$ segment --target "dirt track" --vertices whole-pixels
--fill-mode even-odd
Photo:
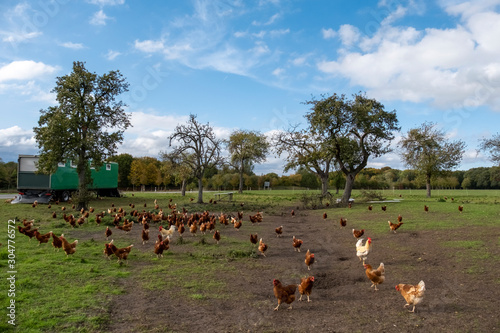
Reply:
[[[348,227],[341,229],[335,217],[323,220],[318,211],[302,211],[292,219],[285,208],[283,216],[264,216],[264,221],[256,226],[245,220],[240,232],[229,226],[221,229],[223,240],[219,246],[230,248],[230,244],[224,243],[224,235],[248,240],[250,227],[270,246],[265,257],[226,261],[231,270],[222,272],[217,278],[225,282],[231,297],[221,298],[209,295],[201,300],[179,297],[174,288],[145,289],[141,287],[141,269],[154,265],[162,265],[161,261],[140,261],[131,256],[129,264],[133,269],[132,276],[121,281],[127,293],[115,296],[111,301],[111,322],[106,332],[337,332],[374,331],[379,332],[492,332],[500,330],[500,322],[496,305],[499,298],[498,235],[492,235],[484,228],[406,232],[403,227],[395,234],[370,235],[370,226],[348,222]],[[278,304],[273,295],[272,279],[279,279],[285,284],[297,283],[309,273],[316,278],[310,303],[294,301],[292,311],[284,305],[277,312],[272,309]],[[374,291],[355,252],[355,240],[351,232],[352,228],[366,228],[365,236],[373,239],[373,249],[366,262],[376,266],[381,262],[385,263],[386,281]],[[497,244],[489,254],[492,260],[472,260],[467,256],[458,255],[453,248],[443,248],[439,243],[453,239],[466,239],[468,233],[477,235],[487,243]],[[417,306],[416,313],[410,313],[403,307],[405,300],[394,288],[397,283],[415,283],[425,280],[427,290],[422,304]],[[304,262],[304,253],[308,248],[315,254],[317,261],[309,272]],[[188,251],[191,245],[174,245],[170,249],[172,258]],[[301,253],[294,252],[291,244],[294,235],[304,241]],[[280,225],[284,227],[283,237],[277,238],[273,229]],[[129,237],[140,240],[140,228],[135,228]],[[152,251],[148,247],[136,246],[137,251]],[[150,239],[155,239],[157,234],[154,229]]]

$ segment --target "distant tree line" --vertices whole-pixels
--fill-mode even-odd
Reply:
[[[197,178],[189,175],[189,171],[182,174],[182,170],[176,169],[168,159],[164,160],[152,157],[134,157],[129,154],[119,154],[108,160],[119,163],[118,185],[121,189],[140,191],[181,190],[183,181],[187,191],[198,190]],[[384,167],[379,169],[375,168],[365,168],[355,177],[354,189],[426,189],[426,176],[414,170],[401,170]],[[460,170],[446,172],[438,176],[433,176],[432,183],[434,189],[500,189],[500,166],[472,168],[466,171]],[[304,168],[300,168],[293,174],[280,176],[275,173],[260,175],[255,174],[252,167],[248,167],[243,174],[243,184],[244,190],[252,190],[263,189],[265,182],[270,182],[270,186],[275,189],[284,188],[321,189],[322,185],[320,178],[314,173]],[[208,190],[227,191],[239,191],[240,171],[236,168],[226,165],[219,168],[214,167],[206,170],[202,178],[204,188]],[[15,190],[17,182],[17,162],[11,162],[3,163],[0,159],[0,190]],[[329,173],[328,182],[328,188],[330,192],[342,191],[345,185],[345,175],[340,171],[334,171]]]

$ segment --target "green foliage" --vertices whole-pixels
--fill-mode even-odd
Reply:
[[[128,85],[119,71],[112,71],[101,76],[87,70],[83,62],[73,62],[73,70],[70,74],[57,78],[56,86],[53,91],[59,104],[40,111],[39,127],[33,128],[39,151],[38,169],[43,172],[53,173],[57,167],[58,162],[69,159],[76,162],[79,178],[79,189],[84,189],[91,183],[89,162],[98,169],[110,155],[115,154],[118,144],[123,141],[123,133],[130,125],[129,116],[124,111],[125,103],[116,100],[117,96],[124,92],[128,91]]]
[[[361,190],[360,192],[362,193],[359,195],[367,201],[373,201],[377,200],[382,201],[386,199],[382,194],[381,192],[373,190]]]

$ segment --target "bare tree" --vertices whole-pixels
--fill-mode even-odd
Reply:
[[[187,124],[177,126],[170,138],[169,144],[172,146],[172,142],[178,141],[179,145],[173,148],[172,154],[184,157],[183,160],[189,167],[192,171],[194,176],[198,179],[198,198],[197,203],[203,203],[203,183],[202,181],[205,170],[223,162],[221,155],[221,146],[223,142],[215,137],[213,129],[208,123],[204,125],[199,123],[196,119],[196,115],[191,114]],[[188,158],[190,154],[194,155],[192,160]]]
[[[481,140],[480,149],[485,151],[489,153],[491,161],[500,165],[500,134],[498,133],[489,139],[485,139]]]

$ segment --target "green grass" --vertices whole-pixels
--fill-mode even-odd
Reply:
[[[0,268],[6,275],[8,258],[7,245],[7,220],[15,218],[18,223],[24,219],[34,219],[37,227],[44,233],[52,230],[57,235],[64,233],[68,240],[80,239],[76,253],[68,257],[61,251],[55,252],[50,243],[37,246],[38,242],[34,239],[30,241],[16,230],[15,234],[16,260],[16,322],[26,332],[99,332],[110,320],[108,313],[112,296],[126,292],[120,287],[127,279],[138,279],[141,287],[147,290],[166,289],[174,295],[193,302],[230,297],[230,287],[219,277],[224,274],[238,275],[232,261],[242,262],[248,268],[257,268],[263,264],[254,260],[256,252],[249,242],[222,235],[222,241],[226,246],[215,246],[211,235],[192,237],[185,233],[182,243],[175,239],[173,245],[184,249],[183,253],[168,250],[160,260],[146,252],[133,251],[129,260],[147,263],[133,269],[128,265],[119,265],[115,260],[107,261],[102,254],[104,241],[90,239],[84,236],[89,233],[100,233],[106,224],[112,225],[111,217],[106,217],[101,226],[94,225],[94,215],[80,228],[72,229],[62,218],[61,206],[53,205],[49,210],[45,204],[34,208],[27,204],[11,204],[0,202],[0,228],[3,228],[0,250]],[[381,190],[383,197],[402,201],[385,203],[387,211],[380,210],[381,203],[372,203],[374,209],[370,212],[356,189],[351,196],[356,199],[352,209],[341,207],[324,207],[308,213],[317,215],[319,220],[324,211],[328,213],[328,222],[338,228],[338,220],[341,216],[348,219],[348,228],[368,227],[374,235],[389,233],[388,220],[395,222],[399,213],[404,217],[401,230],[415,232],[430,230],[467,230],[479,227],[493,228],[498,231],[498,212],[500,201],[500,190],[432,190],[433,198],[425,198],[425,190]],[[106,210],[113,204],[130,212],[129,204],[133,203],[136,209],[153,210],[155,198],[166,212],[171,198],[180,210],[185,207],[189,212],[209,211],[214,213],[244,211],[248,213],[263,211],[265,215],[289,213],[290,207],[301,207],[299,199],[303,191],[272,191],[248,191],[242,194],[234,193],[234,202],[219,202],[215,204],[196,204],[197,193],[191,192],[184,198],[179,194],[161,193],[128,193],[122,198],[106,198],[90,203],[98,211]],[[494,237],[492,242],[485,242],[477,232],[463,233],[461,238],[440,243],[443,248],[456,250],[458,260],[477,261],[466,270],[467,274],[482,274],[485,261],[499,260],[493,256],[493,246],[500,246],[500,237]],[[3,289],[0,293],[0,306],[5,310],[10,300]],[[246,215],[243,222],[247,232],[259,231],[259,226],[250,224]],[[11,329],[4,319],[0,324],[0,330],[5,331]],[[67,213],[79,215],[66,203]],[[205,193],[204,198],[206,202],[213,197],[213,193]],[[127,246],[125,239],[115,239],[119,245]],[[465,206],[462,215],[458,210],[458,205]],[[50,216],[54,210],[58,215],[55,220]],[[424,204],[430,207],[429,213],[424,212]]]

